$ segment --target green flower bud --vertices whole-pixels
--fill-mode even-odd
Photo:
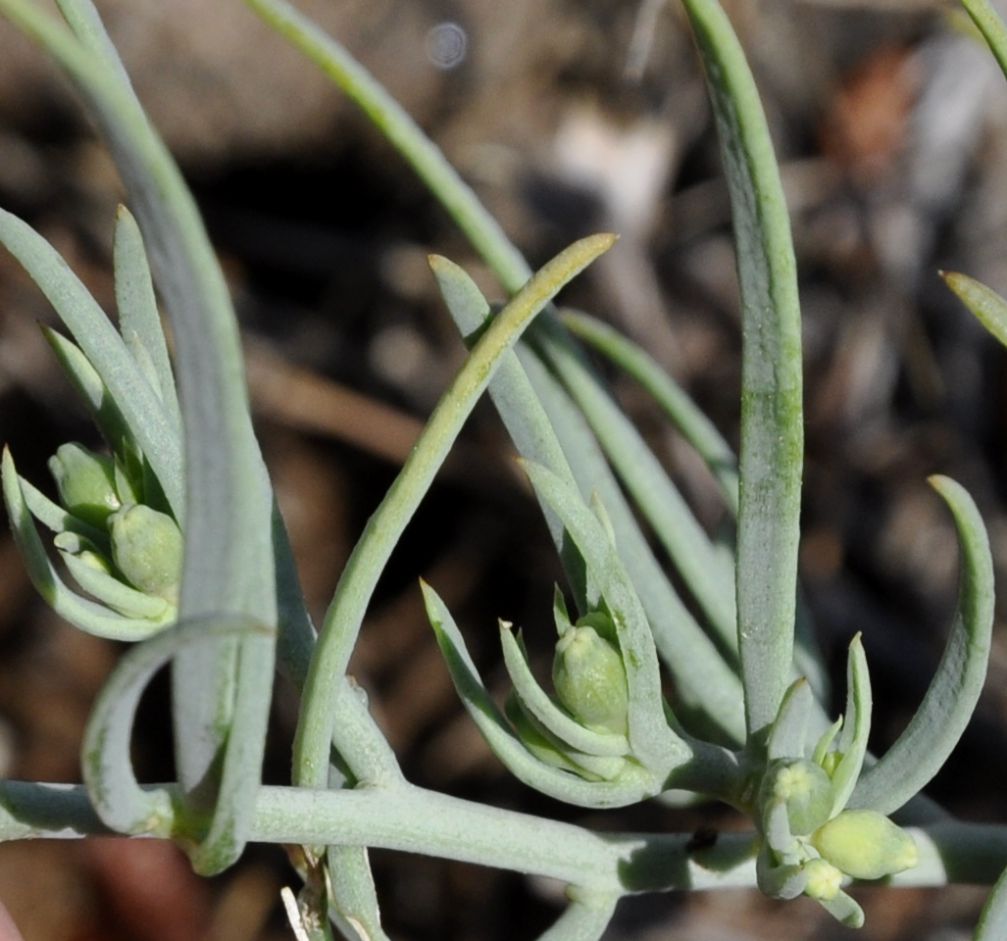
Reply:
[[[807,835],[825,822],[832,810],[833,797],[831,780],[823,769],[812,761],[803,759],[793,760],[783,759],[772,764],[763,781],[760,803],[764,806],[774,801],[783,801],[786,806],[789,826],[793,835]]]
[[[121,507],[120,500],[116,491],[114,463],[111,458],[96,454],[75,443],[68,443],[59,447],[56,453],[49,461],[49,468],[56,483],[64,508],[73,515],[94,526],[102,527],[110,515]]]
[[[614,646],[618,647],[617,633],[614,623],[609,615],[603,611],[597,610],[585,615],[576,622],[576,627],[592,627],[600,637]]]
[[[804,892],[810,898],[822,901],[828,901],[834,899],[842,888],[843,873],[833,865],[824,859],[812,859],[803,865],[803,871],[807,879]]]
[[[159,597],[173,604],[177,602],[178,586],[181,574],[183,543],[182,535],[177,525],[171,517],[143,505],[130,505],[122,508],[110,517],[109,524],[111,534],[113,562],[131,585],[145,593]]]
[[[877,879],[912,868],[918,861],[918,850],[911,836],[882,814],[868,810],[854,810],[841,813],[814,832],[810,841],[821,856],[847,874],[858,879]]]
[[[627,729],[628,691],[625,670],[618,650],[592,627],[578,626],[567,631],[556,644],[553,668],[553,680],[558,698],[570,713],[587,727],[625,734]]]

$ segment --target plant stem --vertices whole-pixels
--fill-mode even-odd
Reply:
[[[590,889],[626,894],[659,891],[755,888],[754,834],[722,833],[710,849],[693,849],[692,834],[599,834],[577,826],[471,802],[408,785],[383,788],[325,791],[262,786],[255,803],[250,842],[351,844],[416,853],[550,877]],[[1007,863],[1007,826],[946,821],[925,827],[908,829],[920,851],[919,865],[890,879],[890,884],[899,887],[936,886],[954,882],[992,885]],[[73,838],[108,833],[95,812],[82,785],[0,782],[0,840],[32,838]],[[176,785],[151,785],[148,790],[168,790],[178,808]]]

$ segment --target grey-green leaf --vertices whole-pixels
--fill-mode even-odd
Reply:
[[[862,774],[849,802],[850,808],[870,808],[887,815],[895,811],[925,786],[941,768],[967,726],[982,688],[988,663],[994,608],[994,587],[993,566],[988,539],[979,511],[965,489],[948,477],[934,476],[929,481],[950,508],[956,528],[960,547],[960,579],[958,603],[949,638],[939,666],[919,708],[899,738],[876,764]]]
[[[135,219],[125,206],[119,206],[114,243],[115,289],[120,333],[141,369],[147,374],[164,405],[169,419],[181,434],[181,421],[173,372],[155,295],[153,282],[141,233]]]
[[[832,774],[834,793],[833,815],[844,808],[858,781],[866,755],[872,715],[872,693],[869,673],[861,639],[858,633],[851,642],[848,657],[847,678],[848,694],[842,729],[837,747],[841,757]]]
[[[787,212],[772,143],[754,80],[728,18],[715,0],[683,0],[704,65],[718,128],[733,212],[743,316],[743,355],[739,513],[737,567],[738,626],[748,735],[762,732],[773,720],[789,680],[792,660],[803,443],[801,328],[795,262]]]

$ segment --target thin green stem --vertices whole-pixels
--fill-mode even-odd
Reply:
[[[621,894],[666,891],[756,887],[754,834],[720,832],[713,847],[696,849],[693,834],[595,833],[584,828],[464,800],[409,785],[391,787],[326,791],[264,786],[257,795],[249,838],[251,842],[293,844],[361,845],[427,855],[550,877],[590,890]],[[1007,827],[949,821],[908,830],[920,852],[919,865],[890,879],[889,884],[898,887],[938,886],[950,883],[994,884],[1007,864]],[[0,840],[35,838],[72,838],[107,833],[81,786],[0,781]],[[148,789],[177,795],[177,786],[157,784]]]

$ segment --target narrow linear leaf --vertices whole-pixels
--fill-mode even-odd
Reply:
[[[78,40],[96,56],[117,73],[118,80],[126,86],[131,88],[131,83],[115,48],[105,30],[97,11],[91,3],[77,0],[56,0],[60,13]]]
[[[54,534],[71,532],[86,538],[96,545],[104,547],[108,542],[108,534],[79,519],[51,500],[26,479],[18,476],[22,497],[28,509],[37,520]]]
[[[227,610],[276,623],[274,562],[270,537],[272,504],[268,481],[251,428],[237,326],[223,274],[213,252],[194,201],[173,159],[147,120],[90,0],[62,0],[61,9],[77,35],[27,0],[0,0],[0,12],[41,45],[72,80],[109,144],[143,231],[162,299],[172,323],[177,352],[178,380],[185,426],[184,508],[180,455],[175,467],[164,467],[148,449],[155,442],[138,439],[180,524],[185,515],[185,552],[179,612],[187,618]],[[176,727],[176,765],[188,799],[206,804],[214,799],[219,760],[233,710],[234,643],[225,640],[215,649],[205,647],[195,659],[182,650],[174,675],[173,717]],[[120,404],[125,407],[111,377],[79,336],[78,341]],[[269,697],[264,691],[252,708],[268,713]],[[174,446],[166,419],[160,442]],[[271,663],[274,654],[263,645],[254,646]],[[157,396],[146,382],[147,395],[157,403]]]
[[[758,93],[741,47],[726,15],[715,0],[683,0],[703,62],[718,128],[733,213],[742,306],[743,349],[740,475],[737,568],[738,627],[748,735],[760,733],[773,720],[788,682],[792,661],[803,444],[801,334],[796,269],[788,216],[772,144]]]
[[[859,779],[867,752],[868,741],[871,725],[873,700],[869,672],[859,632],[850,644],[847,671],[847,700],[842,729],[837,746],[838,751],[842,756],[832,775],[835,796],[832,811],[833,816],[845,807]]]
[[[152,620],[162,624],[174,620],[176,611],[173,606],[161,598],[145,594],[125,584],[107,573],[93,567],[79,558],[75,553],[61,551],[60,555],[74,579],[84,591],[125,617]]]
[[[608,894],[587,893],[582,890],[575,890],[570,892],[572,900],[558,920],[539,937],[538,941],[600,941],[614,913],[619,897]]]
[[[980,282],[966,275],[958,273],[942,273],[942,277],[947,285],[965,305],[968,309],[993,336],[1003,345],[1007,346],[1007,301],[994,291]]]
[[[939,665],[919,708],[899,738],[878,762],[861,776],[849,803],[850,808],[869,808],[886,815],[893,813],[925,786],[941,768],[965,730],[979,697],[986,674],[993,621],[994,589],[993,565],[987,535],[980,515],[972,499],[963,487],[947,477],[935,476],[928,480],[948,505],[954,519],[961,553],[959,597],[950,635]]]
[[[994,886],[983,908],[974,936],[974,941],[999,941],[1007,936],[1007,869],[1004,870]]]
[[[145,833],[162,837],[193,835],[173,832],[173,823],[177,821],[170,797],[165,791],[141,789],[133,773],[130,750],[133,723],[140,698],[150,679],[184,646],[201,646],[223,637],[233,637],[262,632],[262,627],[244,618],[221,618],[189,621],[142,644],[135,646],[122,657],[98,697],[87,725],[82,746],[82,767],[85,783],[95,808],[105,825],[120,833]]]
[[[611,782],[588,782],[572,774],[544,764],[532,756],[510,729],[492,701],[466,648],[461,633],[444,603],[430,586],[421,583],[427,613],[457,691],[471,717],[497,757],[522,782],[544,794],[575,805],[594,808],[626,806],[654,795],[660,790],[652,776],[643,771],[629,781]]]
[[[597,756],[624,756],[629,749],[629,744],[624,735],[601,732],[586,728],[561,709],[541,687],[532,672],[526,658],[508,623],[500,622],[500,633],[505,665],[514,685],[515,691],[528,711],[550,732],[575,750]]]
[[[25,269],[40,288],[61,318],[113,399],[128,428],[156,473],[176,517],[182,519],[182,458],[179,444],[158,397],[137,367],[116,330],[87,290],[54,249],[28,225],[0,208],[0,241]]]
[[[577,241],[544,266],[493,320],[438,403],[409,458],[365,528],[346,565],[325,618],[308,675],[295,744],[295,779],[304,786],[322,786],[327,772],[329,747],[335,722],[333,692],[345,670],[374,588],[395,545],[423,498],[462,427],[505,355],[511,350],[523,331],[559,290],[614,243],[613,235],[600,234]]]
[[[572,482],[573,476],[557,437],[534,391],[529,385],[515,353],[507,353],[489,386],[489,393],[519,454],[551,469]],[[491,308],[474,282],[459,266],[446,259],[438,257],[431,259],[431,267],[449,312],[467,345],[471,346],[491,320]],[[576,550],[564,541],[562,524],[549,508],[540,504],[548,528],[564,568],[578,608],[586,611],[588,590],[582,561]]]
[[[124,641],[138,641],[159,632],[173,619],[169,611],[162,620],[153,620],[129,618],[118,615],[69,589],[59,576],[42,543],[21,489],[19,477],[9,450],[4,449],[2,461],[2,490],[13,536],[33,585],[42,597],[58,615],[80,629],[95,636]]]
[[[596,494],[608,513],[615,532],[619,555],[646,612],[658,651],[673,678],[678,701],[687,704],[702,717],[719,737],[736,744],[744,739],[744,721],[740,680],[680,599],[640,529],[627,502],[589,427],[563,387],[535,354],[520,355],[523,369],[542,401],[553,429],[569,459],[572,472],[581,494]],[[545,342],[565,342],[556,330]]]
[[[233,621],[245,627],[238,650],[233,718],[227,735],[219,784],[219,793],[208,832],[189,853],[194,869],[202,875],[214,875],[229,867],[241,854],[252,832],[255,801],[261,785],[263,745],[266,735],[273,681],[273,652],[275,645],[275,629],[244,616]],[[261,708],[264,700],[268,708]]]
[[[681,436],[688,442],[702,459],[718,484],[726,505],[734,517],[738,511],[738,483],[737,458],[730,446],[706,415],[692,400],[682,387],[641,347],[598,318],[570,310],[562,310],[561,321],[573,334],[587,343],[634,379],[655,399]]]
[[[562,401],[562,393],[548,389],[540,367],[531,384],[524,372],[536,369],[537,362],[529,356],[522,367],[514,359],[490,390],[519,452],[561,474],[568,474],[571,464],[584,494],[597,489],[616,522],[621,552],[638,583],[663,658],[670,667],[682,696],[707,715],[725,739],[740,741],[745,727],[740,707],[740,683],[680,601],[657,562],[624,501],[612,491],[615,485],[593,442],[575,429],[580,417]],[[516,291],[530,274],[530,268],[488,212],[435,146],[392,98],[346,50],[283,0],[247,0],[249,6],[323,69],[351,97],[399,151],[457,223],[509,291]],[[537,453],[520,444],[521,427],[535,429],[532,436],[549,448],[549,453]],[[481,321],[463,323],[452,309],[463,336],[481,327]],[[557,433],[569,458],[556,460],[554,443]],[[546,417],[537,396],[553,398]],[[578,579],[571,574],[571,585],[578,591]]]
[[[963,6],[985,39],[1002,70],[1007,76],[1007,28],[989,0],[961,0]]]
[[[120,332],[135,358],[145,356],[153,375],[151,383],[161,398],[169,419],[181,435],[181,421],[173,372],[155,295],[153,282],[141,233],[134,217],[125,206],[119,206],[114,243],[115,290]]]
[[[600,444],[645,518],[650,522],[685,584],[706,616],[716,636],[728,651],[736,648],[736,614],[733,594],[732,571],[723,569],[722,560],[675,485],[634,426],[613,401],[597,377],[592,374],[579,354],[569,345],[554,344],[545,351],[545,355],[585,416]]]
[[[136,456],[129,425],[101,377],[78,346],[50,328],[43,326],[42,331],[44,336],[104,438],[111,451],[123,460],[135,460]]]
[[[343,47],[283,0],[245,0],[262,18],[324,70],[395,146],[459,226],[508,291],[516,291],[530,274],[529,266],[492,217],[438,149],[385,90]],[[623,507],[615,519],[621,550],[637,580],[664,660],[669,664],[682,695],[705,713],[727,739],[740,740],[744,724],[738,707],[740,684],[677,597],[652,554],[628,507]],[[536,395],[547,396],[541,377],[529,382],[523,372],[535,365],[529,360],[522,367],[515,362],[491,389],[508,430],[523,455],[563,475],[568,473],[572,463],[583,493],[597,489],[614,516],[619,499],[609,492],[615,486],[593,443],[567,430],[566,415],[557,424],[556,412],[564,407],[553,402],[546,418]],[[528,427],[551,454],[536,453],[520,444],[521,427]],[[558,432],[570,461],[556,461],[553,443]],[[477,329],[482,322],[461,322],[452,310],[463,336]],[[571,583],[575,591],[583,589],[572,574]],[[550,417],[556,429],[548,428]]]
[[[819,904],[835,919],[847,927],[856,929],[863,927],[865,919],[863,909],[854,899],[845,892],[841,890],[834,899],[826,900],[819,900]]]

